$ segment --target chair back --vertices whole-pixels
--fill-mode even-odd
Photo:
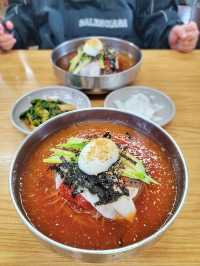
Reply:
[[[183,23],[187,24],[191,19],[192,11],[192,7],[190,6],[183,5],[179,5],[178,8],[178,12],[181,19]]]
[[[179,5],[178,8],[178,12],[181,19],[185,24],[189,22],[190,21],[195,21],[197,24],[200,30],[200,6],[199,4],[197,5],[189,6],[183,5]]]
[[[198,6],[194,6],[192,9],[191,18],[191,20],[196,22],[200,30],[200,5],[196,5]]]

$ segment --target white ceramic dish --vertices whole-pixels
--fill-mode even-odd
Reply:
[[[89,108],[91,107],[91,103],[88,97],[82,92],[78,90],[69,87],[59,86],[50,86],[52,87],[47,87],[32,91],[27,94],[26,94],[19,99],[17,101],[14,105],[11,112],[11,121],[14,127],[16,128],[23,133],[27,135],[31,133],[33,131],[27,127],[24,122],[20,120],[19,116],[23,112],[29,108],[33,99],[38,98],[44,99],[53,98],[61,100],[68,103],[74,104],[77,108],[77,110],[80,109]]]
[[[107,96],[104,103],[104,107],[109,108],[113,108],[134,113],[134,114],[139,115],[131,110],[131,107],[130,110],[125,110],[122,108],[118,108],[116,104],[116,101],[126,102],[131,97],[140,93],[148,97],[153,107],[154,106],[159,106],[158,110],[155,112],[150,120],[151,120],[161,126],[163,126],[169,123],[174,117],[176,112],[176,108],[174,103],[171,98],[159,90],[147,87],[141,86],[128,86],[130,87],[125,87],[121,89],[117,90],[113,92]]]

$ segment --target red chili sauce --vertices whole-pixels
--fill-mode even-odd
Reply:
[[[159,145],[147,137],[127,127],[120,125],[108,123],[86,122],[88,123],[80,123],[59,131],[41,142],[25,162],[23,170],[20,174],[21,178],[21,198],[23,206],[31,223],[40,231],[49,237],[61,243],[80,248],[91,249],[112,249],[128,245],[148,237],[162,226],[172,210],[176,196],[176,184],[175,175],[169,158],[169,154]],[[57,144],[66,141],[66,139],[73,136],[84,137],[97,137],[107,131],[111,133],[115,142],[121,147],[128,147],[128,151],[132,154],[143,160],[148,173],[160,183],[158,184],[144,185],[142,192],[137,198],[135,202],[137,212],[134,220],[131,222],[124,220],[110,220],[94,214],[79,212],[76,211],[67,204],[67,200],[56,190],[54,176],[53,172],[49,166],[43,162],[43,158],[46,158],[50,154],[49,150]]]

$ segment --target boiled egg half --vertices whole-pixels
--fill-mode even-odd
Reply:
[[[97,175],[108,170],[119,158],[119,150],[117,146],[112,140],[105,138],[98,138],[91,141],[84,147],[79,156],[78,163],[79,168],[85,173],[89,175]]]
[[[87,41],[86,42],[83,47],[83,49],[84,53],[85,53],[90,56],[95,57],[103,50],[103,44],[100,40],[96,38],[92,38]]]

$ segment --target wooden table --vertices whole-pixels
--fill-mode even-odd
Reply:
[[[159,88],[169,95],[176,103],[177,111],[176,118],[165,128],[175,139],[182,149],[188,161],[190,176],[189,192],[186,203],[183,209],[173,225],[165,234],[159,242],[136,257],[125,258],[120,262],[116,262],[115,265],[127,266],[130,265],[147,266],[178,265],[185,266],[200,265],[200,149],[200,51],[185,55],[170,51],[144,51],[144,62],[136,83]],[[24,139],[24,135],[19,132],[11,125],[9,117],[11,107],[17,99],[25,93],[42,86],[56,84],[56,80],[51,68],[49,51],[20,51],[0,55],[0,266],[43,265],[82,265],[74,262],[69,258],[65,258],[52,252],[37,241],[21,222],[10,200],[8,189],[8,184],[9,166],[13,155],[20,142]],[[93,106],[103,106],[103,97],[92,97]],[[109,263],[106,265],[112,265],[115,263]]]

